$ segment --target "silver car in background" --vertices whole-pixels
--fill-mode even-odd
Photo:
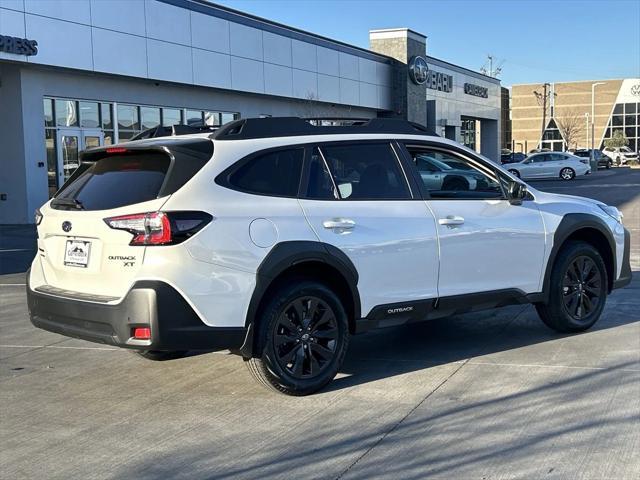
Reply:
[[[485,177],[474,170],[456,168],[443,161],[428,155],[418,155],[415,159],[417,167],[426,188],[430,190],[446,190],[470,191],[480,190],[478,182],[486,182]]]
[[[572,154],[559,152],[542,152],[530,155],[523,161],[506,165],[508,171],[519,178],[528,179],[551,178],[559,178],[563,180],[571,180],[578,176],[586,175],[592,173],[587,159],[583,159]]]

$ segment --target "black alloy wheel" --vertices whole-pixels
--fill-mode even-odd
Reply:
[[[297,298],[286,306],[278,318],[275,331],[272,339],[276,360],[281,368],[294,378],[301,379],[313,377],[320,374],[330,363],[336,352],[338,333],[338,329],[335,315],[329,305],[319,298],[313,296]]]
[[[567,269],[562,283],[563,304],[568,314],[575,320],[580,321],[588,317],[591,313],[597,309],[600,299],[602,288],[602,278],[595,263],[590,257],[585,256],[581,256],[574,259]]]
[[[327,285],[313,280],[292,278],[282,283],[278,289],[270,293],[270,302],[262,308],[256,326],[253,357],[246,360],[245,364],[255,379],[265,386],[285,394],[299,396],[311,394],[326,386],[336,375],[344,360],[349,342],[349,323],[347,313],[340,297]]]
[[[584,331],[591,327],[600,317],[604,308],[608,291],[608,281],[607,270],[603,259],[598,250],[591,244],[580,241],[571,241],[564,245],[556,256],[548,282],[547,299],[534,305],[542,321],[549,327],[559,332],[566,333],[572,333]]]

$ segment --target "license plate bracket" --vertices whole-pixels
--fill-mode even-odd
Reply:
[[[87,268],[88,264],[91,247],[91,242],[86,240],[68,239],[65,245],[64,265],[83,268]]]

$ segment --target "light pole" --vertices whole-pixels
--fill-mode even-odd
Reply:
[[[585,142],[586,148],[589,148],[589,120],[590,116],[588,112],[585,112],[584,117],[585,115],[586,125],[586,131],[585,129],[586,135],[586,140]]]
[[[590,162],[592,171],[597,171],[597,164],[594,170],[594,134],[595,100],[595,88],[600,85],[604,85],[606,82],[596,82],[591,85],[591,91],[592,95],[591,100],[591,141]]]

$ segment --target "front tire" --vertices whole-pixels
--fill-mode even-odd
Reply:
[[[571,180],[575,178],[575,172],[572,168],[566,167],[561,169],[560,174],[560,178],[563,180],[567,181]]]
[[[248,359],[246,364],[253,377],[266,387],[288,395],[299,396],[309,395],[321,389],[333,380],[342,364],[348,347],[349,333],[347,314],[338,296],[323,284],[317,282],[304,280],[295,282],[290,281],[275,292],[271,301],[260,315],[257,332],[260,356]]]
[[[549,327],[559,332],[566,333],[580,332],[589,329],[599,318],[605,305],[607,293],[607,272],[603,259],[597,250],[590,244],[583,242],[571,242],[561,248],[553,265],[549,285],[548,302],[536,304],[536,309],[542,321]]]

